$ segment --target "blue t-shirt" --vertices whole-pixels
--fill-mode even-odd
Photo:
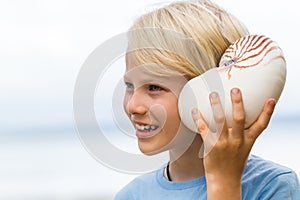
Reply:
[[[242,179],[242,199],[245,200],[300,200],[300,190],[299,181],[297,175],[290,169],[272,162],[264,160],[254,155],[250,155],[248,161],[247,165],[244,171]],[[117,193],[114,200],[192,200],[207,200],[206,185],[206,181],[204,176],[194,180],[185,182],[169,182],[164,176],[164,167],[158,170],[138,177]]]

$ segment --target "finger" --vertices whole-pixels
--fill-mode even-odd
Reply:
[[[249,129],[249,137],[253,140],[255,141],[256,139],[268,125],[270,121],[272,115],[276,104],[276,100],[272,98],[267,100],[263,108],[263,110],[256,121],[255,122]]]
[[[210,101],[212,109],[214,120],[216,123],[216,129],[217,133],[224,135],[224,136],[228,134],[228,131],[222,131],[225,129],[227,130],[226,121],[225,115],[222,106],[218,93],[214,92],[213,91],[210,95]]]
[[[198,109],[196,109],[196,108],[192,110],[192,115],[195,123],[197,127],[199,133],[203,141],[203,143],[200,148],[198,156],[200,157],[198,158],[202,158],[206,157],[216,143],[218,138],[216,138],[216,135],[211,132],[208,126],[201,113]]]
[[[231,91],[232,110],[233,121],[232,126],[232,136],[236,138],[240,138],[243,137],[244,128],[245,124],[245,113],[244,108],[241,91],[237,88],[233,88]]]
[[[201,113],[198,109],[194,108],[192,111],[192,116],[195,123],[197,127],[197,129],[203,140],[204,141],[207,135],[209,129]]]

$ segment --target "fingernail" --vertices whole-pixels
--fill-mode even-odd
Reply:
[[[212,92],[210,95],[210,98],[214,100],[217,99],[218,95],[216,92]]]
[[[274,99],[271,100],[267,103],[273,107],[275,106],[276,102],[276,100]]]
[[[194,108],[192,110],[192,114],[194,115],[198,113],[196,112],[198,112],[196,108]]]
[[[238,88],[234,88],[231,90],[232,94],[238,94],[239,93],[239,89]]]

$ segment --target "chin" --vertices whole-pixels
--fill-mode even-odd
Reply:
[[[155,155],[163,152],[167,150],[166,146],[161,147],[157,147],[157,146],[147,142],[143,141],[140,141],[139,139],[138,144],[139,148],[142,153],[149,156]]]

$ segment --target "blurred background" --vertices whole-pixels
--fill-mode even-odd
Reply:
[[[73,115],[73,90],[77,75],[83,63],[92,51],[105,41],[118,34],[127,31],[134,19],[146,11],[163,5],[166,1],[156,0],[152,1],[126,0],[128,1],[66,0],[0,0],[0,200],[14,200],[55,199],[59,200],[96,199],[112,199],[115,193],[137,175],[122,173],[106,167],[93,158],[84,148],[77,135]],[[300,74],[298,55],[300,28],[300,16],[297,1],[287,0],[283,2],[277,1],[244,0],[240,1],[230,0],[225,1],[214,0],[219,4],[244,22],[252,34],[258,33],[269,36],[280,45],[286,56],[288,71],[286,84],[270,125],[254,146],[253,153],[288,166],[293,169],[300,175],[300,162],[298,158],[300,136],[298,132],[298,125],[300,121],[300,95],[298,87]],[[105,117],[108,113],[101,112],[100,106],[97,114]],[[117,72],[116,77],[122,77],[122,69]],[[111,133],[119,130],[114,127],[107,131]],[[98,102],[104,105],[110,102]]]

